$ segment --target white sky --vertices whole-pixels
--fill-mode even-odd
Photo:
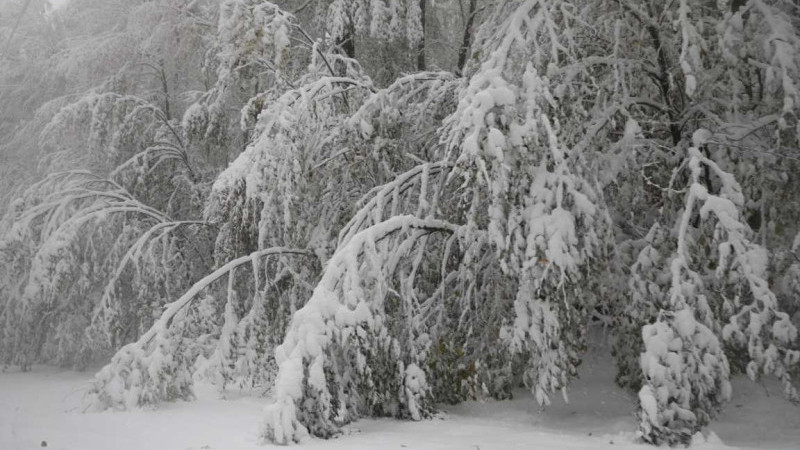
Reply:
[[[70,1],[71,0],[49,0],[54,9],[56,9],[64,5]],[[0,0],[0,4],[7,3],[11,1],[12,0]]]
[[[49,0],[54,9],[56,9],[60,7],[69,2],[69,0]]]

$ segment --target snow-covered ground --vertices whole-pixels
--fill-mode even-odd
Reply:
[[[228,450],[265,449],[257,437],[261,408],[270,400],[244,397],[222,401],[213,394],[200,392],[198,401],[163,405],[156,410],[83,414],[80,410],[82,394],[93,374],[39,367],[31,373],[0,372],[0,450],[40,449],[45,440],[49,449],[100,450]],[[415,423],[384,419],[362,420],[348,427],[345,435],[331,441],[311,440],[296,448],[307,449],[453,449],[476,450],[619,448],[651,448],[634,443],[633,397],[614,385],[610,355],[601,348],[590,353],[581,367],[582,376],[572,386],[568,405],[559,397],[543,412],[530,396],[521,391],[513,401],[474,403],[443,407],[438,418]],[[734,397],[721,416],[710,428],[715,433],[692,448],[711,449],[734,447],[800,449],[800,409],[783,400],[777,384],[758,385],[740,377],[733,380]]]

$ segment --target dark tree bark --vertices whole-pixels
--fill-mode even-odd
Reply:
[[[421,19],[422,35],[417,47],[417,67],[418,71],[423,71],[427,70],[426,67],[425,41],[426,23],[426,0],[419,0],[419,4],[421,12]]]
[[[348,23],[345,27],[344,35],[339,39],[336,43],[343,51],[346,56],[350,58],[355,58],[355,32],[353,23]]]
[[[339,50],[348,58],[355,59],[356,52],[355,43],[355,31],[353,23],[347,23],[345,27],[343,35],[337,39],[335,43]],[[344,62],[338,61],[334,64],[335,68],[335,72],[337,76],[345,76],[346,72],[346,66]],[[344,95],[343,98],[347,98]]]
[[[164,68],[164,62],[160,60],[159,77],[162,85],[162,89],[164,98],[164,111],[166,118],[168,121],[172,119],[171,115],[170,100],[169,88],[167,76],[166,72]]]
[[[476,14],[477,4],[477,0],[470,0],[469,8],[461,46],[459,53],[457,68],[457,72],[459,75],[463,74],[465,67],[473,33],[474,18]]]

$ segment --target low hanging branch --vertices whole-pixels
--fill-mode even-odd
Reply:
[[[430,409],[425,375],[414,355],[403,357],[398,353],[399,345],[386,326],[384,299],[388,291],[387,280],[393,275],[400,253],[411,251],[414,243],[432,233],[456,234],[460,227],[440,220],[422,219],[412,216],[395,216],[357,233],[332,256],[320,281],[306,305],[295,313],[283,344],[275,351],[279,369],[276,384],[276,402],[267,409],[264,435],[273,442],[283,444],[299,441],[310,432],[317,436],[329,436],[336,434],[339,426],[358,417],[370,408],[369,394],[360,390],[367,386],[378,392],[391,392],[400,408],[394,414],[419,420]],[[385,369],[368,368],[367,361],[379,359],[388,354],[391,362],[384,379],[378,374]],[[404,234],[396,242],[381,242],[398,233]],[[390,386],[400,390],[392,391]]]
[[[183,164],[189,172],[192,177],[195,175],[185,151],[169,143],[159,143],[138,153],[125,162],[119,165],[109,176],[110,179],[119,179],[127,171],[136,173],[143,168],[147,169],[146,175],[156,170],[161,163],[171,160],[176,160]]]
[[[98,354],[89,351],[85,338],[93,328],[87,326],[108,301],[94,297],[93,293],[110,291],[107,286],[125,274],[131,258],[138,259],[151,237],[163,238],[177,227],[195,222],[173,222],[169,216],[138,199],[115,182],[84,171],[71,171],[53,174],[30,188],[16,201],[13,213],[7,217],[9,226],[1,237],[15,253],[10,260],[15,260],[15,272],[1,281],[10,287],[3,316],[12,329],[4,335],[2,344],[16,354],[12,361],[26,367],[33,362],[53,362],[81,367]],[[138,329],[137,324],[151,324],[152,312],[129,304],[135,303],[136,298],[129,298],[125,305],[131,312],[122,328]],[[181,257],[181,249],[163,240],[158,261],[165,261],[160,269],[167,270],[168,262]],[[156,308],[163,296],[156,296],[145,302]],[[166,281],[166,274],[164,283],[180,288],[182,279]],[[138,238],[137,244],[126,253],[128,243]]]
[[[447,161],[422,164],[400,175],[391,182],[373,189],[359,202],[360,209],[342,229],[339,233],[338,246],[344,245],[359,232],[368,227],[382,221],[387,207],[391,203],[390,215],[395,215],[399,207],[398,203],[408,190],[417,185],[420,185],[419,202],[421,208],[425,206],[428,187],[431,179],[442,174],[446,174],[453,164]]]
[[[751,232],[739,219],[739,212],[745,203],[742,189],[731,174],[724,171],[712,160],[702,155],[699,148],[709,142],[710,132],[701,128],[693,134],[693,144],[688,150],[688,166],[691,176],[683,213],[678,224],[677,250],[669,265],[671,281],[665,308],[661,310],[655,323],[644,325],[642,329],[645,350],[641,357],[641,367],[646,381],[640,392],[640,433],[645,441],[656,444],[666,442],[670,444],[687,443],[693,434],[710,421],[731,395],[729,356],[723,352],[723,342],[733,347],[746,348],[750,359],[746,371],[753,380],[763,374],[774,374],[781,380],[787,397],[796,400],[797,396],[790,374],[800,361],[800,351],[791,347],[798,334],[788,315],[780,310],[777,299],[764,278],[766,258],[760,258],[766,250],[748,240],[747,234]],[[737,298],[733,304],[725,300],[723,307],[730,316],[729,322],[723,326],[721,339],[714,332],[722,321],[711,311],[702,276],[692,268],[691,241],[689,231],[692,218],[697,212],[702,220],[716,218],[713,239],[717,245],[718,258],[715,276],[725,287],[733,290]],[[702,167],[707,167],[720,181],[720,193],[714,196],[701,182]]]
[[[67,322],[69,317],[81,312],[60,306],[66,304],[79,304],[84,301],[85,295],[82,289],[95,281],[94,277],[102,275],[102,268],[96,268],[90,273],[77,272],[82,268],[77,263],[86,251],[97,252],[94,235],[108,231],[117,222],[111,218],[129,215],[141,215],[155,221],[169,220],[165,215],[134,200],[120,200],[111,202],[99,201],[77,211],[56,226],[49,222],[40,236],[41,240],[31,258],[31,263],[24,286],[19,296],[11,299],[18,307],[17,327],[19,331],[14,339],[14,347],[22,349],[17,358],[23,366],[41,357],[45,341],[59,338],[58,333],[52,334],[50,329]],[[73,357],[70,350],[60,350],[56,357],[60,361],[70,361]],[[73,277],[80,277],[77,282],[68,283]]]
[[[185,317],[187,308],[199,298],[199,294],[225,275],[231,276],[235,269],[245,264],[259,264],[260,259],[278,256],[296,256],[307,257],[313,254],[305,250],[278,247],[266,249],[232,260],[196,283],[176,301],[167,305],[159,320],[136,342],[126,345],[115,354],[110,363],[97,374],[90,395],[89,406],[99,410],[111,408],[118,409],[130,409],[134,407],[182,398],[187,399],[192,397],[192,384],[191,367],[193,363],[181,349],[181,330],[177,330],[175,325]]]
[[[120,300],[117,296],[116,289],[120,279],[132,264],[139,271],[138,264],[149,243],[159,240],[181,227],[190,226],[210,226],[210,224],[200,221],[181,221],[179,222],[160,222],[142,234],[139,238],[127,251],[118,264],[113,274],[105,286],[99,306],[95,310],[90,327],[86,333],[88,340],[87,344],[91,347],[96,347],[102,344],[93,341],[98,335],[102,336],[103,345],[115,345],[112,329],[120,319],[118,316]]]
[[[241,257],[229,262],[195,284],[181,298],[167,306],[165,311],[157,323],[146,333],[140,338],[139,342],[147,343],[152,340],[156,334],[168,328],[177,314],[183,309],[187,307],[196,298],[197,294],[207,287],[212,283],[241,265],[248,263],[252,264],[254,260],[271,256],[280,255],[312,256],[312,253],[301,249],[282,248],[271,248],[258,251],[246,256]]]

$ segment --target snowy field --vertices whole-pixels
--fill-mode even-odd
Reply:
[[[228,450],[262,449],[270,446],[257,441],[260,412],[269,399],[247,398],[221,400],[212,392],[199,392],[197,401],[163,405],[158,410],[84,414],[80,412],[81,398],[92,374],[38,367],[32,373],[0,372],[0,450],[22,450],[40,448],[45,440],[49,449],[92,450]],[[477,403],[441,407],[443,411],[437,418],[416,423],[385,419],[360,421],[348,427],[345,435],[333,440],[309,440],[295,449],[454,449],[474,450],[628,448],[653,448],[633,443],[635,426],[633,397],[613,384],[613,370],[608,353],[599,349],[589,354],[581,368],[582,376],[571,387],[569,405],[558,397],[543,413],[529,394],[521,391],[514,401]],[[733,399],[721,416],[709,429],[714,432],[692,446],[701,449],[734,448],[764,448],[787,449],[800,448],[800,409],[783,400],[777,384],[758,385],[740,376],[733,380]]]

